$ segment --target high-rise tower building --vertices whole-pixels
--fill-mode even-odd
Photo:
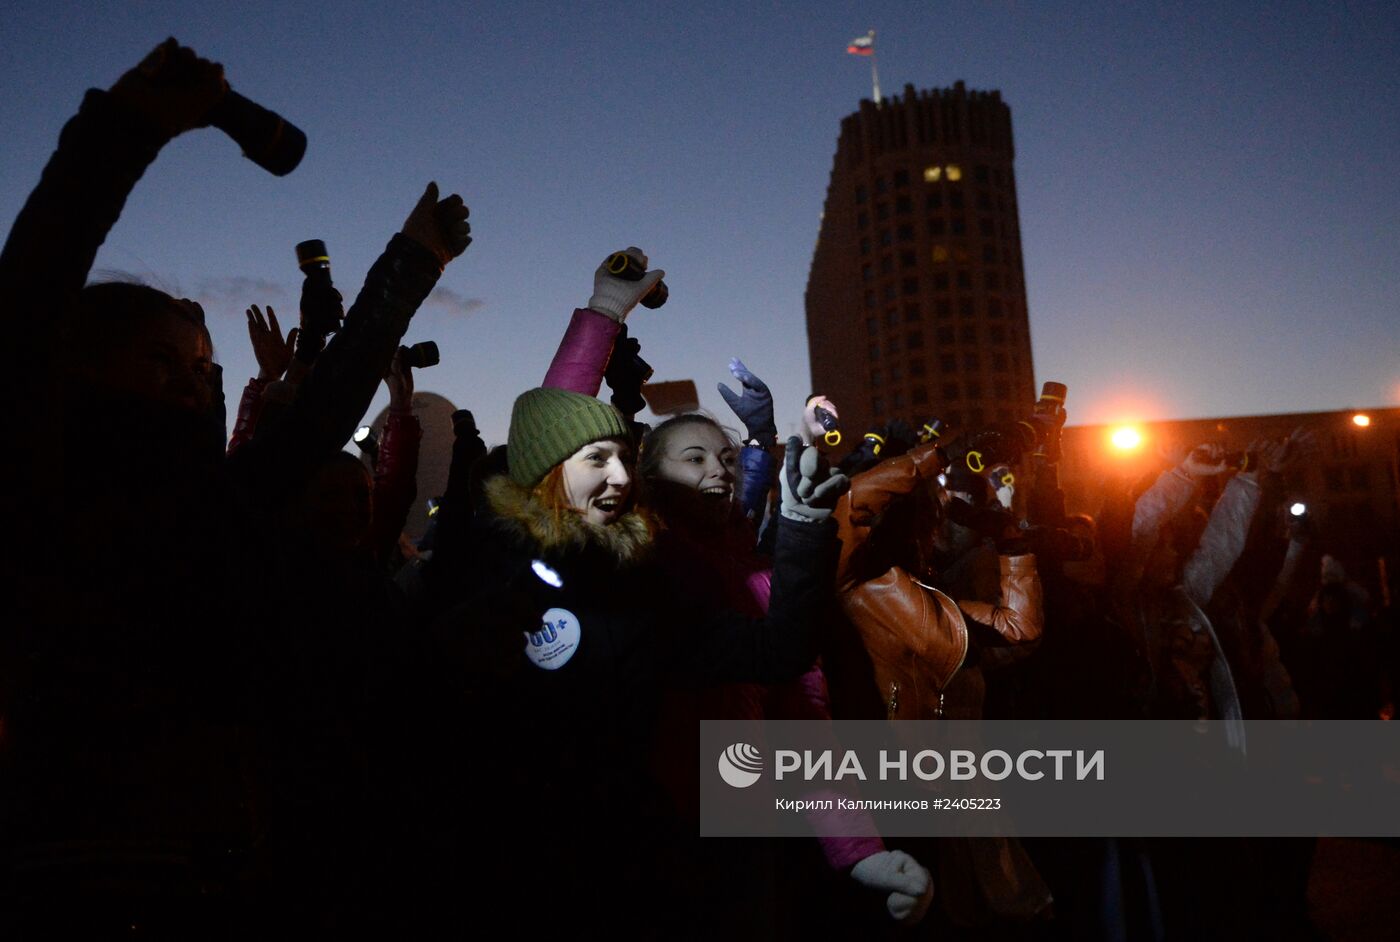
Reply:
[[[916,425],[934,415],[962,429],[1021,416],[1035,395],[1016,194],[1010,110],[997,92],[969,91],[958,81],[952,88],[918,92],[907,84],[901,97],[877,104],[863,100],[859,111],[843,119],[806,293],[806,312],[813,389],[835,401],[848,434],[857,434],[896,417]]]

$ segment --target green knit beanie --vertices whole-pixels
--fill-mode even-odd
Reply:
[[[508,437],[508,469],[511,480],[530,489],[540,482],[550,470],[590,442],[611,438],[626,438],[631,434],[627,424],[615,408],[595,398],[561,389],[537,388],[521,394],[514,403]]]

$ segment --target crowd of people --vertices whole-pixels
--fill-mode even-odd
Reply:
[[[428,185],[346,309],[330,283],[307,279],[297,326],[284,334],[274,309],[247,309],[259,374],[245,387],[228,437],[223,384],[200,305],[136,283],[86,283],[95,255],[136,183],[171,138],[204,125],[227,88],[220,68],[170,40],[106,91],[90,90],[14,224],[0,259],[16,359],[7,373],[16,413],[4,515],[22,553],[5,578],[16,610],[0,648],[0,916],[6,938],[228,938],[405,933],[436,939],[483,928],[672,937],[1184,938],[1281,935],[1303,925],[1311,842],[843,838],[704,841],[697,836],[700,719],[1175,718],[1374,718],[1388,688],[1371,600],[1283,509],[1282,475],[1314,448],[1308,431],[1250,446],[1246,464],[1215,442],[1184,449],[1153,479],[1105,489],[1098,517],[1069,516],[1056,478],[1064,405],[1053,392],[1026,406],[1023,421],[983,430],[891,422],[845,453],[827,443],[840,410],[821,395],[790,406],[805,434],[779,443],[776,406],[763,380],[737,359],[721,392],[743,434],[702,413],[639,424],[645,371],[627,317],[664,285],[636,246],[608,256],[540,383],[515,398],[506,445],[487,448],[469,411],[457,412],[451,473],[443,495],[415,494],[419,441],[410,350],[399,345],[414,313],[471,239],[465,202]],[[368,463],[344,450],[382,381],[391,392],[387,422]],[[411,506],[435,498],[429,532],[415,544],[401,535]]]

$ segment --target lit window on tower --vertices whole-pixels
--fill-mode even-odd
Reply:
[[[930,166],[925,168],[924,173],[924,180],[927,182],[936,182],[942,178],[942,167],[938,166]]]
[[[948,247],[942,245],[935,245],[932,249],[932,260],[936,263],[943,263],[948,261],[949,257]]]
[[[960,166],[951,164],[946,167],[946,178],[950,181],[959,181],[962,176],[962,172]]]

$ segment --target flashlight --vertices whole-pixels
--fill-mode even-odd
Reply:
[[[604,265],[609,274],[628,281],[640,281],[645,275],[647,270],[626,252],[615,252],[605,260]],[[663,281],[658,281],[640,301],[641,305],[652,310],[663,306],[669,298],[669,290]]]
[[[333,285],[328,250],[323,240],[313,239],[298,243],[295,247],[297,263],[304,276],[301,299],[301,311],[303,324],[310,333],[326,336],[337,331],[344,317],[343,298]]]
[[[542,560],[536,559],[531,562],[531,568],[536,577],[546,584],[556,589],[563,589],[563,580],[559,573]]]
[[[379,447],[379,438],[371,426],[366,425],[358,428],[352,436],[352,440],[361,452],[372,462],[377,462]]]
[[[421,369],[437,365],[440,361],[440,353],[437,344],[432,341],[425,341],[413,345],[400,347],[400,354],[403,364],[411,368]]]
[[[841,443],[841,433],[837,417],[830,411],[820,406],[815,406],[813,410],[814,417],[825,431],[823,437],[826,444],[831,447],[835,447]]]
[[[1302,517],[1306,514],[1307,510],[1306,504],[1302,502],[1294,502],[1289,508],[1290,515],[1296,518]]]

